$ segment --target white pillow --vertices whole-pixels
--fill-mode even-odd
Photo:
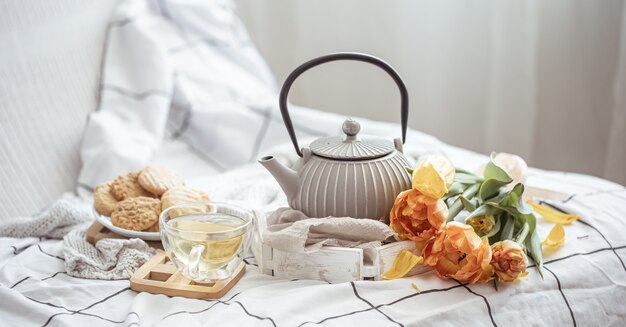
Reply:
[[[79,0],[21,0],[3,2],[0,19],[0,219],[17,216],[30,216],[43,209],[62,193],[74,189],[80,166],[78,149],[88,113],[96,108],[101,61],[108,21],[118,0],[89,1]]]

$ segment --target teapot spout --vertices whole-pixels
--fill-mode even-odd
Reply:
[[[286,194],[289,204],[296,195],[297,187],[298,176],[297,172],[280,163],[275,157],[271,156],[266,156],[259,159],[258,162],[266,168],[272,175],[276,179],[283,191]]]

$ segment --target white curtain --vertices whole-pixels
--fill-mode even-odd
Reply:
[[[411,106],[410,126],[434,135],[447,142],[485,153],[495,150],[519,154],[536,167],[588,173],[626,184],[626,8],[624,1],[610,0],[491,1],[487,0],[462,1],[440,0],[427,1],[321,0],[238,0],[239,11],[256,44],[281,82],[290,71],[305,60],[334,51],[361,51],[379,56],[391,63],[402,75],[409,89]],[[291,100],[296,103],[330,111],[382,120],[398,121],[398,96],[391,80],[376,68],[359,63],[332,63],[325,67],[308,72],[294,85]]]

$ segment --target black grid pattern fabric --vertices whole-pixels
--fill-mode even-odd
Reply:
[[[497,292],[491,284],[468,284],[437,278],[432,272],[394,281],[360,281],[336,284],[310,280],[282,280],[261,274],[254,256],[245,258],[248,271],[240,283],[221,300],[194,300],[133,292],[126,281],[79,280],[65,273],[61,241],[41,238],[0,238],[0,287],[2,323],[10,325],[57,326],[63,325],[144,326],[151,325],[164,326],[184,324],[205,325],[228,322],[243,326],[379,325],[384,326],[410,326],[420,324],[458,325],[464,323],[481,326],[542,325],[576,326],[617,324],[624,321],[626,313],[623,303],[626,293],[623,286],[626,281],[626,242],[624,238],[626,209],[626,189],[609,182],[583,175],[552,173],[533,170],[529,183],[559,183],[561,190],[575,191],[565,203],[569,208],[582,214],[581,220],[566,227],[567,241],[561,249],[545,255],[545,277],[541,279],[534,264],[529,267],[530,276],[514,284],[502,284]],[[540,220],[538,227],[540,235],[546,235],[552,225]],[[413,283],[421,290],[416,292]]]
[[[566,227],[567,242],[562,248],[545,256],[545,278],[541,279],[534,265],[529,268],[529,276],[515,284],[501,285],[498,292],[489,284],[471,285],[438,278],[432,273],[391,281],[359,281],[337,284],[308,280],[283,280],[261,274],[254,258],[246,258],[247,272],[242,280],[221,300],[194,300],[133,292],[127,280],[110,281],[77,279],[65,273],[62,240],[0,238],[0,325],[13,326],[175,326],[192,325],[281,326],[348,325],[385,326],[446,325],[498,326],[553,325],[560,326],[623,325],[626,320],[626,265],[626,189],[622,186],[589,176],[533,170],[528,183],[572,194],[563,204],[582,214],[582,220]],[[96,183],[145,163],[159,146],[182,144],[187,152],[203,163],[205,173],[214,174],[251,161],[272,146],[288,140],[275,104],[275,87],[237,18],[231,1],[213,1],[194,5],[173,0],[124,1],[108,30],[109,37],[100,88],[100,107],[91,117],[83,146],[85,162],[79,185],[88,191]],[[485,157],[446,145],[415,131],[410,131],[405,151],[416,153],[432,149],[443,150],[455,163],[469,167],[484,162]],[[341,123],[340,117],[316,111],[303,109],[293,111],[296,128],[300,136],[321,136],[337,132]],[[120,141],[132,148],[133,141],[120,136],[130,128],[135,128],[143,146],[131,154],[114,152]],[[390,124],[362,122],[371,134],[398,135],[399,127]],[[536,228],[540,235],[547,235],[552,225],[541,220]],[[161,123],[144,127],[134,117]],[[134,46],[148,51],[129,53],[119,50]],[[201,13],[213,24],[203,24],[193,13]],[[137,71],[138,63],[155,66]],[[91,151],[109,156],[88,156]],[[237,69],[224,69],[236,64]]]

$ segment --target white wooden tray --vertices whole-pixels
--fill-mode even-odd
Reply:
[[[287,279],[309,279],[320,280],[332,283],[336,283],[361,280],[381,280],[384,273],[391,268],[397,254],[402,250],[408,250],[416,253],[414,242],[410,241],[403,241],[387,244],[375,249],[372,258],[372,262],[364,262],[364,253],[363,249],[335,247],[326,247],[319,251],[311,253],[296,253],[282,251],[271,247],[262,241],[262,232],[265,228],[265,218],[263,213],[254,211],[257,218],[256,230],[252,238],[252,250],[261,271],[265,274]],[[430,270],[418,264],[408,275],[415,275]]]

